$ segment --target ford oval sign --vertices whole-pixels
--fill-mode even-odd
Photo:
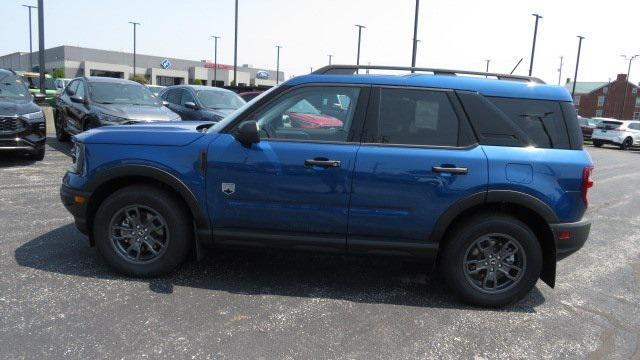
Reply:
[[[170,69],[173,65],[170,60],[166,59],[163,59],[160,64],[163,69]]]
[[[265,71],[259,71],[257,72],[256,73],[256,78],[259,79],[269,79],[270,77],[270,76],[269,72]]]

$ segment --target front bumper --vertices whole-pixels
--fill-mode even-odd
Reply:
[[[0,131],[0,150],[38,150],[45,146],[46,138],[46,128],[44,122],[39,122],[37,123],[32,123],[27,125],[18,131],[13,132],[4,131]]]
[[[75,225],[79,231],[86,235],[90,234],[89,233],[87,219],[87,206],[90,195],[90,193],[77,190],[69,187],[63,184],[60,189],[61,200],[66,209],[74,216]]]
[[[553,232],[556,243],[556,260],[562,260],[580,249],[585,243],[590,233],[591,221],[582,219],[581,221],[572,223],[564,223],[552,224],[550,225]]]

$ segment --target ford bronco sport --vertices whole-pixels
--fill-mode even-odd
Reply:
[[[361,254],[384,254],[424,260],[425,268],[436,265],[455,294],[464,301],[483,306],[501,306],[518,300],[528,293],[540,278],[553,288],[557,261],[580,249],[588,237],[590,223],[584,219],[593,166],[590,156],[582,147],[582,137],[570,94],[562,87],[547,85],[533,77],[432,69],[333,65],[291,80],[260,95],[215,125],[190,122],[93,129],[74,137],[73,166],[64,177],[61,192],[62,201],[75,218],[76,225],[115,270],[132,276],[152,277],[174,270],[191,252],[200,257],[204,247],[245,246]],[[338,119],[332,126],[312,127],[293,126],[287,115],[299,103],[310,104],[322,114]],[[358,74],[361,69],[406,71],[395,75]]]

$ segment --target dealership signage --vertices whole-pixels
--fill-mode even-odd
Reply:
[[[268,71],[259,71],[257,72],[256,73],[256,78],[259,79],[263,79],[265,80],[270,78],[270,75]]]
[[[170,69],[173,65],[170,60],[166,59],[163,59],[160,64],[163,69]]]
[[[233,66],[232,65],[220,64],[212,63],[214,62],[203,61],[205,69],[206,68],[212,68],[228,70],[232,70],[233,68]]]

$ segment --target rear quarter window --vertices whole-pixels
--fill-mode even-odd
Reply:
[[[527,135],[532,145],[539,148],[560,148],[567,149],[571,148],[568,135],[567,128],[560,103],[555,101],[524,99],[492,97],[487,98]]]

